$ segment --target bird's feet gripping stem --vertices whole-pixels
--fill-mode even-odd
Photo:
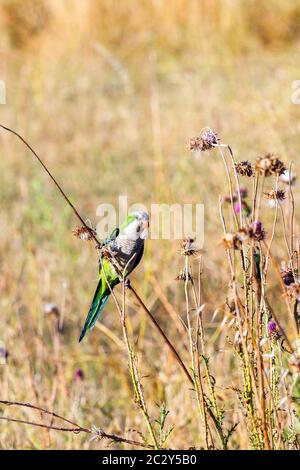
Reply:
[[[131,287],[130,279],[126,277],[123,282],[124,282],[124,285],[126,289],[130,289]]]

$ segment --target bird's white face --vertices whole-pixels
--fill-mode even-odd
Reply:
[[[130,217],[134,217],[132,221],[128,225],[125,230],[125,233],[126,237],[132,240],[136,240],[140,238],[144,240],[148,238],[149,234],[149,217],[147,213],[145,212],[140,211],[130,214]]]

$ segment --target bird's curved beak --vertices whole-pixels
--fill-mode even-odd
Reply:
[[[148,219],[146,220],[147,219],[143,220],[142,225],[142,231],[140,237],[142,239],[147,239],[149,236],[149,221]]]

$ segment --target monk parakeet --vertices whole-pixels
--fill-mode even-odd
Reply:
[[[140,211],[129,214],[124,222],[119,228],[115,229],[109,238],[102,244],[112,253],[117,264],[117,268],[126,269],[126,276],[130,274],[139,263],[142,257],[144,249],[144,240],[148,237],[149,221],[149,215],[145,212]],[[93,328],[109,297],[112,289],[120,282],[119,276],[113,264],[113,262],[106,258],[102,258],[100,265],[100,278],[92,303],[79,339],[79,343],[83,339],[88,329]]]

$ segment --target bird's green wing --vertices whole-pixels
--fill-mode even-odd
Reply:
[[[144,246],[142,246],[138,253],[137,252],[133,259],[133,262],[130,267],[130,268],[131,269],[126,271],[126,276],[127,276],[137,267],[141,260],[143,255],[144,250]]]
[[[95,294],[88,314],[82,331],[79,339],[79,343],[83,339],[86,333],[89,329],[93,328],[108,299],[112,288],[120,282],[118,276],[113,269],[110,263],[107,259],[103,259],[101,263],[100,278]]]

